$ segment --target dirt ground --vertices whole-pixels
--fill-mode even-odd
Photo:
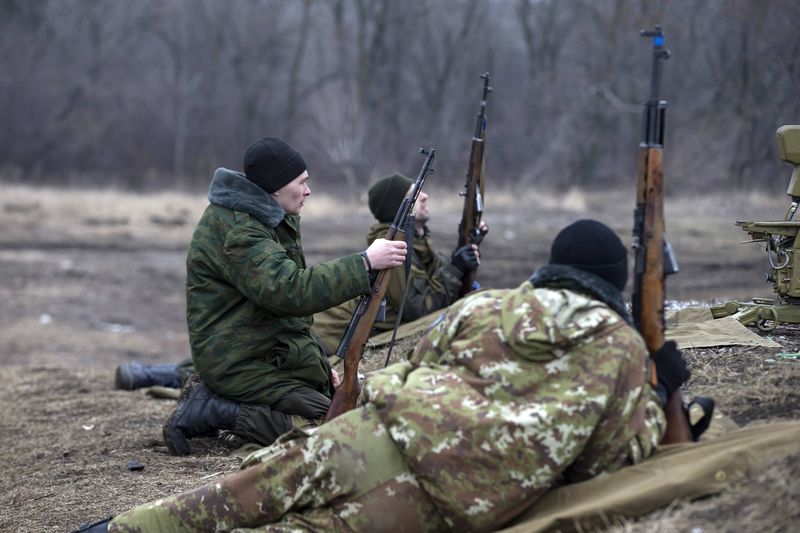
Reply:
[[[58,191],[0,185],[0,380],[0,450],[4,482],[0,492],[0,531],[67,531],[84,522],[115,514],[136,505],[194,487],[236,469],[239,462],[223,441],[195,438],[190,457],[170,457],[161,438],[161,426],[175,402],[153,399],[140,392],[114,391],[113,372],[118,363],[134,360],[150,363],[172,362],[189,355],[184,313],[185,252],[194,224],[205,206],[203,195],[166,194],[145,196],[105,191]],[[682,303],[704,303],[771,295],[763,276],[767,263],[761,246],[738,243],[746,237],[732,222],[737,219],[781,219],[786,205],[783,196],[739,195],[668,200],[666,225],[682,271],[668,280],[668,297]],[[559,228],[576,218],[593,217],[612,225],[629,244],[633,192],[584,193],[580,191],[517,194],[489,191],[485,217],[492,229],[484,244],[479,278],[484,287],[508,287],[518,284],[547,259],[550,242]],[[800,362],[782,355],[800,352],[800,328],[782,326],[770,335],[784,348],[719,348],[690,350],[686,353],[694,374],[684,395],[714,395],[720,409],[739,424],[799,417]],[[782,531],[794,528],[800,515],[797,457],[774,465],[721,496],[692,503],[679,503],[656,514],[615,527],[625,531]],[[307,258],[312,264],[363,248],[370,215],[361,203],[314,195],[303,213],[303,235]],[[443,250],[452,250],[460,209],[458,196],[447,191],[431,191],[433,241]],[[142,462],[144,470],[129,471],[128,461]]]

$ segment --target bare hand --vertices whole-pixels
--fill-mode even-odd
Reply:
[[[485,221],[481,220],[478,227],[478,234],[475,240],[477,244],[481,244],[484,238],[488,232],[489,228]]]
[[[403,241],[391,241],[381,238],[374,241],[366,251],[370,263],[373,270],[381,270],[401,266],[405,259],[407,252],[407,244]]]
[[[331,370],[332,376],[332,383],[335,389],[337,387],[341,384],[341,379],[337,371],[336,370],[332,368]]]
[[[480,264],[480,250],[478,245],[476,244],[471,244],[470,246],[473,251],[474,251],[477,261],[478,265]]]

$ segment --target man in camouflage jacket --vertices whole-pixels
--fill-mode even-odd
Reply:
[[[188,438],[224,429],[261,444],[268,444],[293,427],[292,416],[313,420],[325,416],[337,377],[310,331],[315,313],[370,291],[367,264],[378,270],[403,264],[406,243],[378,240],[361,255],[357,253],[307,268],[302,248],[299,213],[310,193],[307,169],[301,155],[280,139],[267,137],[252,144],[245,154],[243,173],[221,168],[215,172],[208,195],[210,203],[196,227],[187,256],[187,320],[193,363],[199,375],[184,386],[177,407],[164,427],[164,439],[174,454],[189,454]]]
[[[648,381],[650,359],[643,341],[631,324],[620,293],[627,277],[627,251],[617,236],[603,224],[585,219],[565,228],[554,240],[550,263],[516,288],[476,292],[450,307],[443,320],[419,342],[411,359],[370,374],[366,381],[362,406],[310,431],[297,430],[250,457],[239,472],[200,488],[130,510],[110,521],[108,531],[204,531],[259,527],[261,531],[315,530],[394,531],[490,531],[502,527],[558,483],[582,480],[641,461],[652,453],[666,428],[662,400]],[[689,376],[681,353],[668,349],[658,369],[665,365],[681,379],[658,386],[670,394]]]
[[[427,224],[430,218],[427,192],[421,191],[415,206],[415,225],[412,246],[412,259],[407,280],[403,267],[396,267],[391,275],[386,295],[386,310],[384,320],[375,322],[374,331],[379,332],[393,329],[397,322],[397,315],[403,302],[401,323],[409,322],[449,305],[459,297],[464,273],[478,267],[480,254],[477,245],[469,245],[459,248],[449,258],[436,252],[432,245]],[[403,199],[411,189],[414,181],[401,174],[394,174],[380,179],[368,191],[369,208],[377,222],[370,228],[367,237],[367,246],[386,234]],[[314,330],[329,354],[334,353],[349,321],[358,304],[356,299],[326,310],[314,316]],[[484,233],[489,230],[483,221],[481,227]]]

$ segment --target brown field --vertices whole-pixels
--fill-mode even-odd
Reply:
[[[161,426],[175,402],[152,399],[140,393],[113,390],[113,369],[124,361],[171,362],[189,355],[184,315],[184,257],[193,226],[206,204],[202,195],[167,194],[144,196],[106,191],[66,191],[0,186],[0,377],[4,385],[0,394],[0,445],[4,482],[0,494],[0,531],[66,531],[83,522],[114,514],[137,504],[185,490],[234,470],[239,462],[219,440],[194,439],[192,456],[177,458],[169,455],[161,439]],[[770,287],[762,281],[767,259],[759,246],[738,244],[746,236],[732,223],[736,219],[781,219],[786,205],[784,196],[741,195],[668,200],[667,225],[682,271],[668,280],[668,297],[681,302],[711,302],[770,295]],[[633,194],[626,192],[587,193],[583,192],[513,194],[489,190],[485,218],[492,229],[484,244],[480,279],[484,287],[506,287],[518,284],[547,259],[550,241],[560,227],[577,218],[593,217],[612,225],[629,244]],[[780,327],[772,336],[784,349],[722,348],[687,351],[694,375],[685,393],[714,395],[721,410],[739,424],[798,416],[800,362],[775,357],[776,352],[800,352],[800,335],[795,327]],[[680,503],[641,520],[616,527],[626,531],[781,531],[795,528],[800,512],[797,457],[774,465],[721,496],[691,503]],[[371,219],[365,206],[314,194],[303,214],[303,234],[307,258],[311,264],[364,248],[363,236]],[[432,237],[442,250],[452,249],[461,205],[455,193],[431,191]],[[146,465],[141,472],[126,469],[130,459]]]

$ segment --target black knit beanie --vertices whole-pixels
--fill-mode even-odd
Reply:
[[[382,223],[392,222],[401,203],[414,182],[410,178],[398,173],[384,177],[377,181],[368,191],[368,202],[370,210],[375,218]]]
[[[307,169],[306,164],[302,156],[286,142],[276,137],[265,137],[250,145],[245,154],[243,165],[245,176],[268,193],[273,193],[296,178]]]
[[[616,233],[607,226],[597,221],[588,219],[583,219],[569,225],[560,231],[552,243],[549,264],[566,265],[586,271],[599,277],[610,283],[622,291],[627,281],[628,272],[627,263],[627,250]]]

